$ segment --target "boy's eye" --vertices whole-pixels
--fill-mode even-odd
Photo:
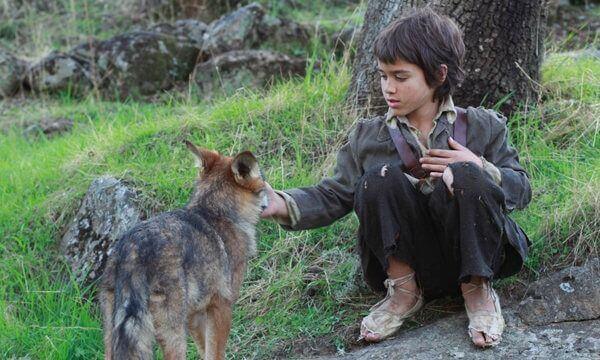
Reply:
[[[404,81],[408,78],[404,77],[396,76],[396,78],[395,76],[396,80],[400,81]]]

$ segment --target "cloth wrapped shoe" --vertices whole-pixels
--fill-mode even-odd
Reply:
[[[365,339],[366,333],[375,334],[378,336],[377,342],[389,337],[400,328],[406,318],[410,317],[422,307],[423,303],[423,298],[420,291],[416,293],[400,287],[415,278],[415,272],[396,279],[385,279],[384,284],[387,289],[387,293],[386,297],[370,308],[370,314],[363,319],[361,325],[361,334],[358,340]],[[417,300],[411,309],[403,313],[399,314],[383,309],[386,302],[390,300],[397,290],[398,291],[414,296]]]
[[[498,296],[494,289],[487,283],[485,283],[478,285],[471,283],[467,283],[471,288],[463,292],[463,296],[468,294],[478,289],[485,289],[494,302],[494,311],[481,310],[477,311],[470,311],[465,302],[465,306],[466,312],[469,319],[468,333],[472,340],[474,331],[483,333],[486,343],[483,347],[492,347],[497,345],[501,340],[501,336],[505,327],[505,323],[502,315]]]

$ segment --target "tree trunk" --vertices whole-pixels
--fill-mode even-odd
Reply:
[[[352,79],[347,99],[360,117],[384,113],[388,109],[382,96],[372,47],[377,34],[393,20],[408,13],[412,8],[426,4],[455,20],[463,32],[466,49],[465,64],[466,79],[453,96],[455,103],[464,106],[479,106],[493,107],[501,102],[500,109],[507,114],[511,114],[519,104],[537,100],[538,90],[539,70],[543,56],[543,41],[545,32],[546,12],[545,0],[520,1],[514,0],[430,0],[414,1],[392,0],[369,0],[355,60]]]

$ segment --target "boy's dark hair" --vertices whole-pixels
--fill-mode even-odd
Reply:
[[[434,100],[444,101],[451,95],[464,78],[464,71],[462,67],[464,59],[465,48],[461,32],[455,23],[449,18],[439,14],[429,8],[422,8],[415,11],[403,18],[395,20],[382,31],[375,40],[374,49],[375,56],[383,63],[392,64],[399,59],[417,65],[423,70],[427,84],[431,87],[436,89],[434,93]],[[439,79],[439,71],[442,64],[446,65],[448,69],[445,81],[440,84]]]

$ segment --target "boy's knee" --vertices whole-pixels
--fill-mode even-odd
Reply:
[[[364,174],[356,184],[355,194],[363,201],[376,201],[378,198],[390,196],[392,193],[397,196],[398,194],[403,192],[405,187],[410,184],[403,173],[398,166],[394,166],[387,164],[383,164],[371,169]]]
[[[447,169],[450,173],[451,182],[452,188],[468,189],[472,192],[478,192],[485,191],[486,185],[485,175],[482,168],[481,168],[476,164],[472,162],[458,162],[449,165]],[[447,187],[450,184],[446,183]],[[444,179],[445,183],[446,179]]]

